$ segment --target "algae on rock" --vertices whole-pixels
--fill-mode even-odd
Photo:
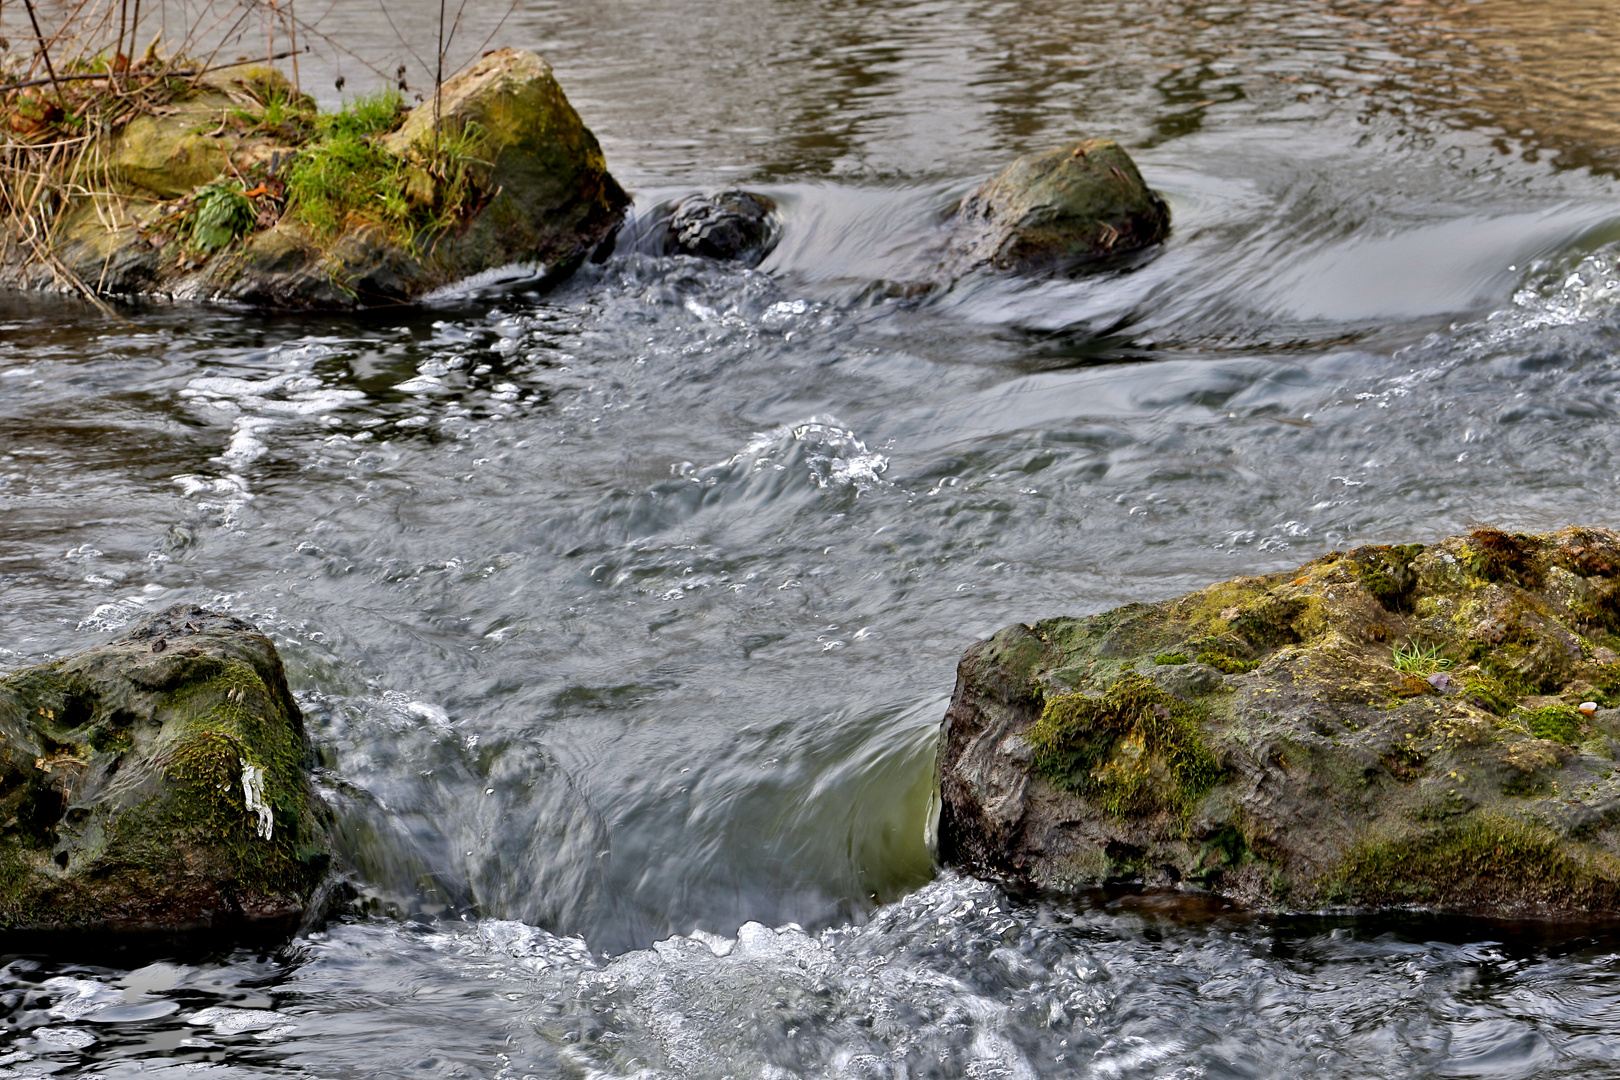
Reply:
[[[123,638],[64,660],[17,671],[0,679],[0,930],[186,932],[294,929],[317,902],[331,863],[330,813],[310,783],[311,750],[274,646],[250,624],[195,607],[177,606],[146,620]]]
[[[1325,555],[1289,573],[1233,579],[1178,599],[1007,629],[966,652],[942,735],[940,851],[945,861],[1026,885],[1065,890],[1109,884],[1209,892],[1245,907],[1270,910],[1407,906],[1490,915],[1620,916],[1620,533],[1578,527],[1539,537],[1480,528],[1433,545],[1376,546]]]

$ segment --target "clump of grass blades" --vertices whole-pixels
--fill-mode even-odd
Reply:
[[[1423,677],[1448,669],[1453,666],[1453,660],[1443,656],[1438,645],[1426,647],[1419,646],[1414,642],[1404,645],[1396,644],[1392,650],[1392,662],[1396,670],[1403,673]]]
[[[298,94],[288,85],[269,79],[251,80],[247,88],[261,104],[258,108],[237,108],[230,111],[229,118],[234,125],[249,132],[281,136],[296,142],[303,142],[312,134],[311,127],[317,116],[314,101],[306,95]]]
[[[301,150],[287,174],[288,210],[320,234],[329,236],[341,230],[351,217],[376,222],[402,241],[413,244],[417,236],[449,227],[479,196],[473,170],[483,133],[475,124],[443,135],[434,151],[417,161],[408,161],[382,148],[377,139],[399,127],[406,109],[398,92],[385,91],[353,101],[342,111],[315,117],[316,137]],[[409,195],[412,170],[420,171],[432,193],[426,199]]]
[[[398,92],[386,91],[356,100],[340,112],[315,117],[317,137],[301,151],[286,174],[289,209],[319,233],[329,235],[338,231],[351,214],[374,220],[392,230],[409,231],[411,210],[404,193],[404,162],[375,144],[375,136],[394,130],[403,118],[404,104]]]

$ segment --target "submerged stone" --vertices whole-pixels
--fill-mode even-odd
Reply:
[[[1603,528],[1524,536],[1481,527],[1433,545],[1381,546],[1331,553],[1288,573],[1233,579],[1178,599],[1008,628],[966,652],[943,728],[939,844],[944,861],[1025,886],[1072,892],[1111,884],[1214,895],[1241,907],[1267,911],[1414,908],[1489,916],[1620,918],[1620,535]]]
[[[694,195],[681,201],[670,211],[664,235],[664,254],[680,254],[757,265],[775,245],[779,232],[774,201],[763,195],[732,189],[712,195]]]
[[[291,930],[317,905],[331,863],[330,812],[310,785],[310,746],[273,644],[250,624],[192,606],[177,606],[145,620],[124,638],[63,660],[14,672],[0,680],[0,929],[10,931],[213,932]]]
[[[1104,258],[1132,252],[1162,241],[1169,231],[1170,217],[1164,198],[1148,187],[1127,152],[1109,139],[1088,139],[1042,153],[1023,156],[966,198],[957,212],[950,254],[951,271],[958,274],[979,268],[1018,273],[1061,272]]]

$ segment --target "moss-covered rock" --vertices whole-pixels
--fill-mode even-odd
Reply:
[[[504,49],[488,54],[444,84],[437,107],[432,99],[410,113],[399,130],[382,141],[385,148],[409,161],[429,162],[436,142],[460,136],[470,140],[474,186],[489,198],[464,230],[450,233],[434,253],[460,276],[518,261],[537,261],[555,267],[571,267],[619,226],[630,199],[608,172],[599,143],[568,102],[549,65],[532,52]]]
[[[1108,884],[1208,892],[1260,911],[1411,907],[1497,916],[1617,917],[1620,906],[1620,533],[1579,527],[1535,537],[1480,528],[1433,545],[1378,546],[1331,553],[1288,573],[1236,578],[1174,600],[1006,629],[966,652],[942,733],[940,849],[945,861],[1024,885],[1072,891]]]
[[[112,178],[162,198],[179,198],[224,174],[238,142],[234,131],[229,138],[209,132],[222,126],[223,118],[240,104],[219,89],[208,88],[168,106],[161,115],[141,114],[127,123],[114,141],[108,164]]]
[[[315,903],[331,864],[330,813],[310,784],[311,749],[273,644],[246,622],[181,605],[148,619],[123,638],[80,655],[0,677],[0,929],[11,931],[185,932],[294,929]]]
[[[630,199],[607,172],[600,145],[568,102],[546,62],[529,51],[493,51],[445,83],[440,95],[409,111],[390,105],[381,130],[328,123],[274,71],[263,69],[211,76],[199,87],[173,86],[163,108],[131,119],[91,148],[47,189],[60,203],[48,253],[16,237],[0,237],[0,284],[26,288],[78,287],[102,294],[226,300],[266,307],[329,309],[407,302],[466,277],[520,262],[538,268],[552,281],[568,274],[619,227]],[[243,205],[227,234],[196,228],[206,192],[234,198]],[[317,182],[298,183],[317,159],[327,167]],[[380,99],[361,99],[372,122]]]
[[[1089,139],[1037,154],[1023,156],[964,200],[957,214],[950,261],[956,274],[980,267],[1022,273],[1068,270],[1085,263],[1138,250],[1161,241],[1169,233],[1170,217],[1164,198],[1148,187],[1128,154],[1111,140]]]

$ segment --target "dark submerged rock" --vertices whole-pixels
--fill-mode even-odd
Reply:
[[[1212,895],[1259,911],[1418,908],[1493,917],[1620,918],[1620,593],[1620,533],[1576,528],[1537,537],[1481,528],[1431,546],[1368,547],[1324,556],[1290,573],[1238,578],[1175,600],[1008,628],[966,652],[942,732],[940,851],[944,861],[1020,885],[1072,892],[1111,883]]]
[[[637,218],[620,238],[628,249],[652,256],[684,255],[757,267],[775,246],[781,235],[776,203],[766,195],[740,190],[728,190],[710,194],[694,194],[674,202],[662,202]]]
[[[1042,153],[1023,156],[964,200],[957,212],[948,262],[956,275],[980,268],[1019,273],[1062,272],[1102,258],[1126,254],[1162,241],[1169,232],[1170,214],[1163,198],[1148,187],[1128,154],[1111,140],[1088,139]]]
[[[711,196],[699,195],[686,198],[674,207],[667,225],[666,254],[685,254],[718,260],[739,262],[750,266],[758,265],[774,246],[779,235],[775,202],[764,195],[731,189]]]
[[[176,606],[146,620],[123,638],[64,660],[17,671],[0,680],[0,930],[157,933],[292,931],[319,904],[331,861],[330,812],[310,785],[310,746],[273,644],[248,623],[192,606]]]

